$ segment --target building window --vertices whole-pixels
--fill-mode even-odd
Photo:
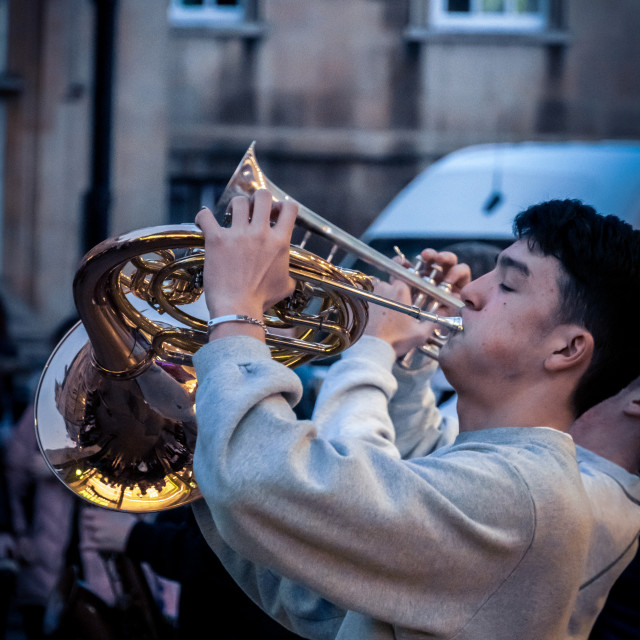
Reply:
[[[177,26],[192,26],[196,27],[207,26],[223,27],[227,25],[232,26],[255,18],[255,8],[256,0],[171,0],[168,12],[170,23]]]
[[[431,0],[430,25],[433,29],[452,30],[467,30],[480,31],[489,30],[532,31],[546,29],[548,25],[548,0]]]

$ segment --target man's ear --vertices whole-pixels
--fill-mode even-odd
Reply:
[[[583,327],[572,324],[560,325],[555,329],[550,339],[550,351],[544,362],[545,369],[549,371],[560,371],[578,366],[587,366],[592,360],[594,345],[593,335]]]

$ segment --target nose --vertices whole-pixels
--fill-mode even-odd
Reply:
[[[469,309],[478,310],[483,307],[486,289],[487,277],[490,274],[485,274],[477,279],[473,280],[463,287],[460,293],[462,300]]]
[[[468,283],[460,292],[461,298],[464,303],[466,308],[472,309],[476,308],[473,298],[473,291],[471,287],[472,283]]]

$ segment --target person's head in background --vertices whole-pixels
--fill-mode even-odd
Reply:
[[[467,264],[471,271],[471,278],[476,279],[494,269],[497,258],[500,252],[500,247],[489,242],[468,240],[457,242],[447,246],[442,250],[454,253],[458,258],[458,262]]]

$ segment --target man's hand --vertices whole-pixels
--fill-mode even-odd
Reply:
[[[262,188],[249,198],[243,196],[234,198],[231,202],[232,224],[227,228],[220,227],[209,209],[200,210],[196,218],[196,223],[203,231],[205,238],[204,288],[206,303],[211,317],[233,314],[242,314],[261,319],[263,312],[293,292],[295,282],[289,275],[289,253],[291,237],[297,213],[297,205],[289,201],[274,203],[270,192]],[[262,330],[254,325],[235,323],[217,325],[214,332],[216,336],[239,334],[262,336]],[[274,222],[272,213],[277,214]]]
[[[448,251],[443,251],[439,252],[428,247],[421,252],[421,256],[425,263],[429,265],[437,264],[442,267],[442,274],[437,284],[443,282],[451,285],[451,291],[453,295],[459,298],[461,289],[471,281],[471,272],[469,266],[464,263],[459,263],[456,254]],[[448,310],[449,314],[452,311]]]
[[[425,343],[435,327],[434,323],[418,320],[408,315],[373,304],[369,308],[369,320],[365,332],[387,341],[393,347],[397,357],[401,357],[411,350]],[[453,296],[459,297],[460,291],[471,279],[469,265],[457,262],[457,257],[452,252],[438,252],[432,249],[425,249],[420,255],[428,265],[438,264],[443,268],[439,282],[445,282],[451,284]],[[413,304],[412,294],[410,286],[401,281],[392,279],[389,283],[376,281],[375,286],[375,293],[407,305]],[[439,306],[435,313],[446,316],[451,314],[451,310],[444,306]]]

